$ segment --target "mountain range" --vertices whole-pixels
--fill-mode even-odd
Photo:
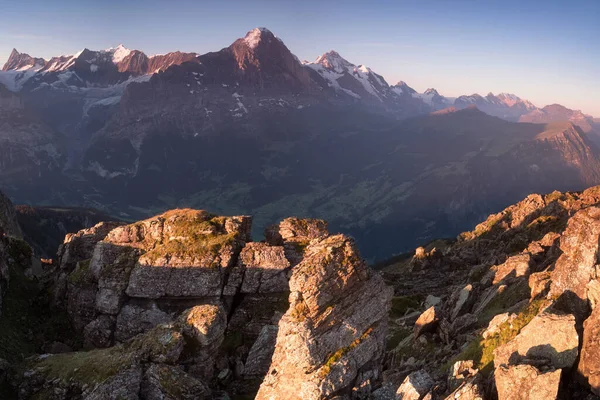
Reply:
[[[262,231],[266,222],[289,214],[328,219],[334,228],[359,237],[363,253],[370,258],[380,258],[413,247],[432,238],[454,234],[469,227],[475,221],[534,191],[575,190],[600,182],[600,157],[595,144],[598,120],[556,104],[540,108],[512,94],[443,97],[434,88],[419,94],[403,81],[390,86],[383,77],[364,65],[354,65],[332,50],[311,62],[301,61],[269,30],[259,27],[220,51],[202,54],[176,52],[154,56],[120,46],[102,51],[83,50],[71,56],[61,56],[46,60],[13,51],[0,74],[0,187],[19,204],[93,206],[124,220],[146,217],[174,207],[192,206],[227,214],[253,213],[256,231]]]

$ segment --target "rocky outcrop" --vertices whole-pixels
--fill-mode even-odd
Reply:
[[[107,339],[123,342],[160,324],[173,320],[172,311],[166,311],[176,299],[218,298],[222,295],[230,270],[236,262],[240,251],[249,237],[251,219],[247,217],[218,217],[203,211],[189,210],[175,210],[144,221],[128,225],[102,223],[73,235],[68,235],[59,253],[61,270],[68,271],[74,264],[78,267],[67,276],[67,289],[68,309],[77,330],[85,332],[85,342],[107,345],[112,343]],[[174,308],[179,313],[190,305],[183,304]],[[105,330],[112,326],[111,334]],[[154,300],[160,300],[163,308]]]
[[[324,221],[290,218],[268,229],[265,242],[250,242],[251,217],[220,217],[201,211],[185,209],[170,211],[137,223],[111,226],[100,224],[67,237],[61,249],[58,269],[65,277],[66,289],[62,299],[75,331],[82,334],[84,351],[42,357],[28,362],[25,371],[16,381],[22,396],[48,396],[52,399],[107,398],[190,399],[215,397],[218,389],[224,389],[230,394],[255,395],[265,375],[269,375],[258,396],[287,398],[288,390],[298,383],[298,371],[309,374],[309,387],[298,391],[300,398],[318,398],[322,395],[355,393],[354,397],[366,399],[381,381],[391,288],[386,287],[380,275],[372,272],[358,253],[354,241],[343,235],[329,235]],[[98,364],[94,370],[79,365]],[[299,356],[297,360],[290,360],[288,354]],[[75,365],[63,369],[57,365]]]
[[[600,207],[600,188],[594,187],[580,193],[553,193],[546,195],[531,195],[521,202],[491,216],[472,231],[461,234],[456,243],[437,242],[416,251],[414,257],[398,261],[386,268],[385,278],[395,286],[397,296],[407,294],[419,302],[420,318],[396,320],[388,340],[388,364],[384,374],[384,388],[401,386],[398,377],[405,377],[417,370],[425,370],[435,383],[431,395],[435,398],[521,399],[586,398],[599,393],[597,335],[599,294],[598,273],[598,255]],[[453,365],[469,365],[468,376],[459,376],[449,368]],[[426,297],[433,294],[443,299],[435,308],[435,318]],[[428,262],[429,255],[435,249],[435,262]],[[424,261],[415,269],[415,258]],[[414,288],[422,282],[422,290]]]
[[[24,396],[44,397],[52,386],[57,399],[117,392],[125,398],[194,398],[242,395],[265,399],[460,399],[464,400],[582,398],[598,392],[598,315],[600,296],[597,265],[600,230],[596,228],[600,191],[596,188],[577,194],[534,195],[494,216],[455,242],[447,240],[424,246],[412,256],[395,258],[382,274],[373,272],[360,257],[353,240],[344,235],[329,235],[323,221],[288,218],[266,232],[265,242],[250,242],[250,217],[221,217],[194,210],[174,210],[134,224],[115,227],[96,243],[87,260],[81,255],[68,275],[67,309],[76,328],[83,333],[85,346],[98,349],[46,356],[28,361],[17,383]],[[109,365],[98,380],[95,372],[77,365]],[[65,370],[55,365],[75,365]]]
[[[159,217],[112,231],[106,241],[116,245],[125,245],[141,249],[145,251],[132,270],[126,292],[128,296],[138,298],[183,297],[193,297],[220,296],[226,283],[226,278],[245,242],[249,239],[250,217],[238,217],[222,218],[213,216],[205,212],[198,212],[191,209],[177,212],[166,213]]]
[[[379,380],[387,327],[387,314],[392,293],[385,285],[381,277],[371,272],[359,255],[352,240],[342,235],[337,235],[311,241],[305,251],[304,258],[292,271],[290,282],[290,307],[280,322],[275,351],[269,371],[258,392],[257,399],[285,398],[292,399],[318,399],[345,393],[366,391]]]

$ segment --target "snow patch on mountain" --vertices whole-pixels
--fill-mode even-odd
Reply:
[[[260,42],[262,38],[262,35],[267,33],[271,33],[268,29],[263,27],[259,27],[252,30],[248,32],[244,39],[245,43],[251,48],[253,49],[257,47]]]

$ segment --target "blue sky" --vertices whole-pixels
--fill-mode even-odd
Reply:
[[[223,1],[85,0],[0,0],[0,63],[4,63],[13,47],[32,55],[48,58],[54,55],[71,54],[83,48],[101,49],[122,44],[152,54],[178,50],[204,53],[225,47],[254,27],[267,26],[301,59],[311,60],[333,48],[354,64],[366,64],[392,84],[402,79],[420,92],[433,86],[442,94],[449,96],[475,93],[510,92],[532,101],[539,106],[557,102],[600,117],[600,0],[543,1],[539,0],[501,1],[471,0],[320,1],[304,0]]]

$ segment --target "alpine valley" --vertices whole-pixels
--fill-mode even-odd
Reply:
[[[434,238],[452,236],[531,193],[578,190],[600,183],[600,153],[595,144],[600,136],[598,119],[556,104],[540,108],[512,94],[466,95],[454,98],[445,97],[432,88],[420,94],[403,82],[390,86],[383,77],[364,65],[355,65],[333,50],[320,56],[313,62],[301,61],[269,30],[258,27],[226,48],[205,54],[175,52],[153,56],[121,46],[97,52],[85,49],[72,56],[59,56],[46,60],[13,50],[0,75],[0,187],[15,203],[42,206],[74,206],[94,208],[122,221],[143,219],[177,207],[205,209],[224,215],[253,214],[253,234],[259,238],[266,224],[290,215],[327,219],[332,231],[353,235],[367,260],[380,259],[415,247]]]

